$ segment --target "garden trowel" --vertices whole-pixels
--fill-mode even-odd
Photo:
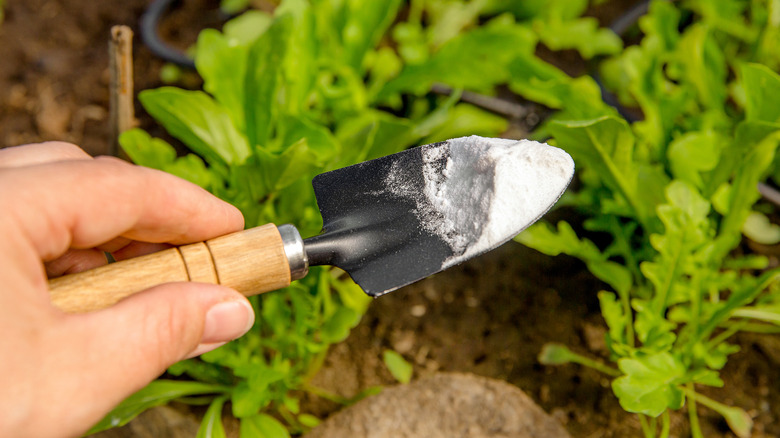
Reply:
[[[333,265],[345,270],[368,295],[377,297],[493,249],[509,240],[538,219],[552,207],[566,189],[573,175],[574,163],[565,151],[542,143],[471,136],[423,146],[318,175],[312,181],[323,222],[323,232],[303,240],[294,226],[268,224],[212,239],[110,264],[99,268],[50,280],[51,297],[55,305],[68,312],[84,312],[107,307],[128,296],[162,283],[184,281],[213,283],[229,286],[248,296],[282,288],[306,275],[310,265]]]

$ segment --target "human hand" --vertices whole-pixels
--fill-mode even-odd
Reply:
[[[110,308],[86,314],[65,314],[50,304],[46,278],[105,265],[104,250],[119,260],[151,252],[168,246],[200,241],[243,229],[241,212],[194,185],[167,174],[109,158],[93,159],[74,145],[55,142],[0,150],[0,337],[0,436],[24,437],[71,436],[82,434],[117,404],[161,374],[171,363],[203,353],[244,334],[252,325],[255,316],[247,299],[237,292],[223,286],[192,283],[174,283],[158,286],[123,300]]]

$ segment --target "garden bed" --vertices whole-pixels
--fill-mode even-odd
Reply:
[[[380,358],[384,348],[394,349],[414,364],[416,377],[439,371],[469,372],[508,381],[524,390],[546,411],[562,422],[574,437],[611,437],[640,436],[639,421],[620,407],[606,379],[593,370],[574,365],[546,368],[535,359],[545,342],[559,342],[582,354],[604,358],[608,355],[604,339],[605,327],[595,294],[604,286],[590,275],[581,262],[564,256],[551,258],[511,242],[497,251],[376,300],[345,343],[335,345],[314,383],[348,398],[373,385],[394,383]],[[111,24],[128,24],[134,28],[148,1],[131,0],[119,3],[32,0],[7,4],[5,22],[0,25],[0,106],[0,146],[55,139],[76,142],[93,154],[106,153],[108,142],[108,66],[107,43]],[[723,389],[705,389],[701,392],[730,405],[742,406],[754,419],[753,437],[780,436],[780,339],[742,334],[735,337],[742,350],[732,356],[720,374],[726,385]],[[184,46],[194,42],[199,29],[220,22],[216,1],[186,1],[164,24],[163,34]],[[154,58],[136,39],[135,62],[137,90],[160,86],[159,72],[164,62]],[[733,436],[720,416],[700,407],[703,433],[708,437]],[[311,396],[305,400],[305,409],[324,418],[340,406]],[[672,436],[688,436],[687,421],[680,411],[672,415]],[[164,133],[137,108],[143,128],[158,136]],[[556,62],[572,72],[582,71],[582,63],[564,58]],[[602,11],[603,18],[609,19],[616,9]],[[555,214],[571,217],[564,210]]]

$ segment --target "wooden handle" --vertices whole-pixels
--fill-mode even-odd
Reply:
[[[170,282],[190,281],[226,285],[248,296],[286,287],[291,283],[290,267],[284,248],[284,243],[276,226],[269,224],[223,236],[207,241],[169,249],[148,255],[113,263],[99,268],[50,280],[49,285],[52,303],[64,311],[71,313],[92,311],[111,306],[123,298],[157,285]]]

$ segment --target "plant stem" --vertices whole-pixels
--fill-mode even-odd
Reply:
[[[654,427],[651,427],[648,423],[646,418],[645,415],[641,414],[637,414],[639,418],[640,424],[645,438],[655,438],[655,434]]]
[[[699,422],[698,414],[696,410],[696,400],[697,394],[694,390],[693,383],[689,381],[686,386],[688,397],[688,412],[689,420],[691,431],[692,438],[703,438]]]
[[[780,327],[770,325],[761,323],[750,323],[742,321],[735,323],[728,321],[720,325],[723,327],[729,328],[735,325],[740,325],[739,331],[756,333],[769,334],[776,334],[780,333]]]
[[[713,338],[706,344],[706,348],[708,351],[714,349],[718,345],[739,331],[748,324],[748,320],[741,320],[731,325],[725,330]]]
[[[622,375],[620,371],[605,364],[601,362],[578,354],[573,352],[569,351],[569,358],[570,362],[577,363],[581,365],[589,367],[608,375],[614,377],[618,377]]]
[[[670,417],[669,410],[667,409],[663,412],[662,417],[662,428],[661,433],[659,438],[667,438],[669,437],[670,429]]]
[[[726,421],[732,431],[740,438],[745,438],[750,436],[753,422],[749,415],[743,409],[736,407],[728,406],[707,397],[686,386],[681,388],[690,399],[692,397],[703,405],[711,409],[721,415]]]
[[[344,405],[348,405],[350,400],[346,398],[339,395],[318,387],[307,384],[303,384],[302,390],[327,400]]]

